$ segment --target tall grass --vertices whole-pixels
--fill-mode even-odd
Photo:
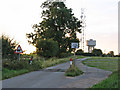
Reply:
[[[73,77],[77,76],[81,74],[83,74],[83,73],[77,66],[71,65],[73,66],[66,70],[68,71],[65,72],[65,76],[69,76]]]

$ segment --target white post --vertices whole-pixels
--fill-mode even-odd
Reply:
[[[72,66],[72,59],[70,59],[70,69]]]

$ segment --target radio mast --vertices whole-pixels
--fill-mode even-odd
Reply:
[[[86,17],[84,12],[85,8],[81,8],[81,17],[82,27],[81,31],[82,31],[81,35],[82,33],[82,37],[81,40],[82,38],[81,42],[82,46],[81,47],[84,52],[84,47],[85,37],[85,33],[84,32],[86,25],[85,20],[86,22]]]

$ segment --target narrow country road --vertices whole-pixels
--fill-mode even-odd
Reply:
[[[105,70],[98,69],[91,67],[86,66],[81,63],[81,61],[86,59],[88,58],[83,58],[85,59],[78,59],[76,60],[76,64],[84,73],[85,74],[75,77],[68,77],[64,76],[65,71],[68,67],[69,69],[69,62],[61,64],[51,67],[47,68],[44,70],[31,72],[23,75],[18,76],[8,79],[2,81],[2,88],[86,88],[90,87],[96,83],[101,82],[99,81],[103,80],[109,76],[112,72],[108,71],[103,71]]]

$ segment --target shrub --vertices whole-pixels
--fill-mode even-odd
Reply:
[[[102,54],[102,50],[100,49],[95,49],[91,52],[96,56],[101,56]]]
[[[73,66],[68,69],[67,70],[65,73],[66,76],[73,76],[71,77],[77,76],[81,74],[83,74],[83,73],[78,67],[73,65]]]
[[[28,67],[28,62],[21,60],[20,62],[17,60],[8,60],[3,63],[3,67],[7,68],[11,70],[12,68],[14,70],[23,69]]]
[[[76,55],[82,55],[84,53],[82,49],[78,49],[80,50],[77,50]]]
[[[81,55],[86,56],[96,56],[92,53],[84,53]]]
[[[71,56],[73,54],[66,52],[67,53],[62,52],[64,53],[60,53],[58,57],[61,58],[63,58]]]
[[[38,70],[43,68],[42,65],[41,61],[33,61],[31,65],[32,69],[34,70]]]
[[[36,44],[37,50],[37,54],[41,56],[49,58],[49,57],[53,57],[57,55],[59,49],[58,44],[55,40],[54,42],[52,39],[43,40],[45,39],[41,39],[37,41],[37,46]]]

